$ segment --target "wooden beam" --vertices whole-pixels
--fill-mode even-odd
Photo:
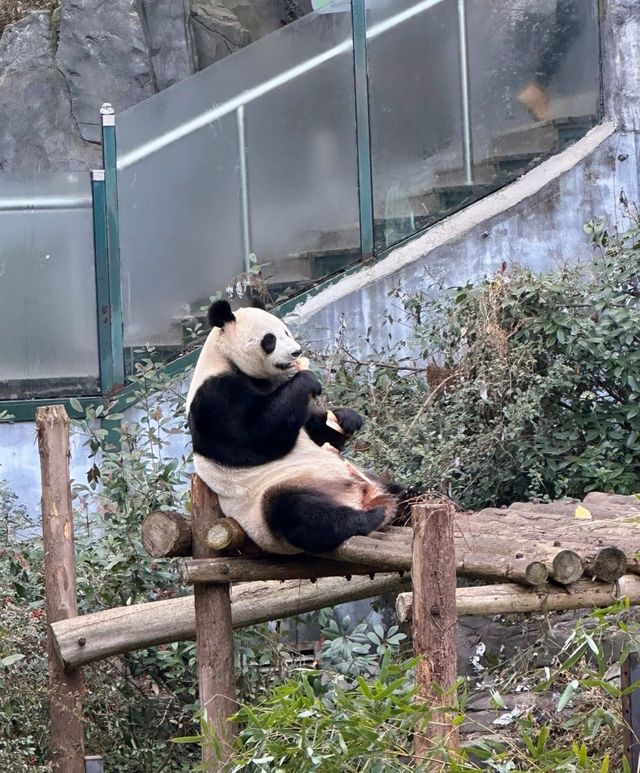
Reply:
[[[154,558],[185,556],[190,556],[192,552],[192,531],[190,517],[175,511],[156,511],[148,515],[144,520],[142,526],[142,544],[148,554]]]
[[[437,747],[444,743],[450,750],[457,747],[457,733],[451,721],[452,717],[446,710],[457,676],[456,572],[453,531],[454,513],[451,503],[443,502],[438,504],[416,505],[412,508],[412,520],[414,525],[412,578],[413,582],[413,644],[415,653],[420,659],[416,668],[416,681],[418,699],[425,702],[432,710],[431,720],[425,727],[416,729],[414,740],[414,754],[417,765],[429,760],[429,770],[444,770],[444,764],[433,755]]]
[[[628,765],[628,770],[636,773],[640,768],[640,692],[639,688],[631,689],[640,679],[640,659],[636,652],[630,652],[622,665],[621,672],[621,687],[623,691],[622,700],[622,711],[624,724],[623,731],[623,753]]]
[[[53,638],[59,658],[68,666],[78,666],[112,656],[135,650],[177,641],[195,639],[195,616],[193,595],[178,598],[110,609],[59,622],[52,626]],[[367,577],[319,579],[316,583],[301,581],[246,583],[232,588],[232,624],[236,628],[288,617],[342,603],[400,591],[411,587],[409,574],[401,576],[397,573],[376,575],[373,580]]]
[[[43,530],[45,601],[46,618],[49,625],[76,617],[76,573],[69,465],[69,419],[63,406],[45,406],[36,410],[36,426],[40,459],[42,494],[41,502]],[[53,773],[84,773],[84,745],[81,696],[84,689],[80,670],[65,670],[57,657],[50,627],[47,638],[49,686],[50,746]]]
[[[574,583],[582,577],[584,570],[582,561],[580,557],[574,550],[563,549],[558,551],[552,559],[550,573],[553,580],[558,583],[564,585],[570,585]]]
[[[551,510],[538,511],[544,505],[529,505],[525,507],[538,508],[531,512],[520,505],[508,510],[485,509],[477,517],[457,513],[455,538],[458,575],[492,581],[497,580],[513,581],[525,585],[540,585],[546,581],[545,571],[557,582],[568,585],[580,578],[582,565],[585,575],[608,581],[614,581],[626,573],[640,573],[640,561],[637,557],[640,535],[637,523],[593,523],[593,531],[571,532],[566,511],[554,516]],[[364,562],[380,571],[410,569],[411,527],[388,527],[382,531],[347,541],[329,557],[354,563]],[[161,511],[151,514],[143,524],[143,543],[154,557],[191,555],[190,519],[177,513]],[[207,544],[211,549],[230,551],[239,550],[244,558],[266,556],[253,545],[237,522],[229,518],[219,518],[207,533]],[[620,542],[614,547],[601,547],[615,537]],[[606,529],[605,535],[600,537],[603,525]],[[518,537],[508,538],[513,531]],[[570,516],[576,507],[572,503]],[[520,522],[524,514],[527,522]]]
[[[75,667],[116,655],[153,646],[195,638],[195,619],[193,595],[178,598],[110,609],[58,622],[51,625],[53,641],[59,658],[67,667]],[[232,588],[232,620],[234,629],[271,620],[275,620],[350,601],[403,591],[410,587],[410,576],[395,573],[376,575],[373,580],[366,577],[320,579],[315,583],[300,581],[246,583]],[[620,592],[616,595],[614,586],[583,579],[574,584],[571,595],[565,589],[550,585],[539,588],[524,588],[511,583],[469,588],[457,589],[458,616],[474,614],[489,615],[517,612],[544,612],[609,606],[618,597],[628,597],[631,605],[640,605],[640,577],[628,573],[618,581]],[[411,619],[411,593],[399,596],[397,606],[399,619]]]
[[[324,577],[335,577],[339,576],[350,577],[354,575],[371,575],[379,573],[379,569],[372,566],[360,565],[323,559],[316,559],[306,556],[302,558],[282,556],[275,559],[259,559],[232,558],[190,559],[182,562],[181,571],[183,579],[186,583],[222,583],[270,580],[313,579]]]
[[[473,615],[488,615],[519,613],[545,613],[551,611],[559,611],[607,607],[619,599],[628,598],[631,605],[640,605],[640,577],[633,574],[627,574],[614,584],[595,582],[589,579],[581,579],[571,587],[571,594],[563,588],[549,584],[539,588],[528,588],[510,583],[468,588],[458,588],[456,594],[456,605],[458,616]],[[397,597],[396,608],[398,619],[402,622],[408,622],[412,619],[413,601],[411,593],[402,593]]]
[[[237,709],[235,683],[234,649],[230,592],[230,584],[203,584],[197,583],[194,588],[194,601],[196,628],[196,646],[200,702],[204,713],[204,718],[215,734],[220,746],[219,751],[214,744],[202,744],[202,760],[211,771],[223,771],[230,755],[235,731],[228,719]],[[214,558],[217,554],[207,546],[207,534],[214,521],[222,517],[217,497],[198,476],[194,474],[191,485],[193,554],[195,558]]]
[[[549,574],[548,568],[543,562],[526,559],[514,559],[502,556],[491,556],[486,554],[472,553],[462,553],[461,558],[456,561],[456,571],[457,575],[470,578],[499,579],[527,586],[537,586],[542,585],[547,581]]]
[[[211,523],[206,535],[206,544],[212,550],[222,551],[242,548],[248,541],[248,537],[238,522],[232,518],[223,517],[217,519]]]
[[[456,550],[454,565],[459,576],[484,579],[501,579],[527,585],[541,585],[547,580],[548,570],[542,561],[525,558],[515,558],[511,555],[483,552],[475,545],[470,549],[459,543]],[[405,537],[398,538],[397,533],[389,539],[380,539],[382,532],[365,537],[358,536],[348,539],[334,551],[322,555],[323,558],[343,562],[349,562],[356,566],[363,564],[376,567],[378,571],[401,570],[410,571],[412,564],[411,548]],[[582,575],[582,566],[578,557],[576,557],[580,570]],[[555,549],[554,554],[561,552]]]
[[[146,552],[154,558],[187,557],[192,555],[192,523],[189,515],[173,511],[155,511],[145,518],[142,525],[142,542]],[[211,523],[206,535],[206,546],[212,550],[232,550],[249,546],[250,541],[241,526],[234,519],[217,516]]]
[[[615,582],[627,572],[627,561],[625,553],[616,547],[607,547],[598,552],[594,559],[588,559],[584,562],[585,566],[585,574],[594,578],[611,583]]]

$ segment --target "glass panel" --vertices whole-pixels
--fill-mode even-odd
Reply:
[[[119,171],[118,184],[120,226],[124,337],[126,347],[137,347],[149,344],[165,347],[164,354],[168,356],[182,351],[184,321],[198,313],[209,297],[242,271],[242,261],[237,133],[234,116],[226,116],[149,156]],[[118,138],[128,139],[132,127],[124,113],[118,131]]]
[[[0,328],[4,333],[0,363],[0,400],[63,395],[90,395],[99,393],[98,371],[97,331],[90,176],[86,173],[48,173],[26,182],[0,176]]]
[[[511,0],[466,0],[471,90],[471,117],[474,163],[474,181],[494,187],[517,176],[581,136],[597,122],[599,110],[599,40],[595,0],[539,0],[515,3]]]
[[[250,252],[255,252],[259,262],[268,262],[276,294],[291,280],[297,287],[352,261],[358,249],[358,213],[350,7],[342,1],[309,15],[121,114],[118,120],[118,158],[125,345],[134,347],[149,342],[177,352],[182,342],[182,320],[243,271]],[[246,168],[248,218],[244,217],[239,135],[244,145]]]
[[[451,172],[462,168],[461,96],[457,14],[457,0],[411,2],[404,0],[367,0],[367,29],[370,81],[370,113],[376,249],[384,249],[441,218],[460,202],[455,191],[442,194],[442,181],[447,180]]]
[[[377,249],[383,249],[512,180],[548,156],[584,135],[599,119],[599,55],[596,0],[421,0],[367,0],[370,82],[372,158]]]
[[[299,23],[298,36],[281,41],[289,45],[288,68],[301,64],[304,69],[306,45],[300,48],[301,38],[312,38],[316,46],[322,41],[324,50],[329,51],[344,42],[340,53],[288,80],[280,87],[248,104],[246,108],[247,143],[247,162],[251,224],[251,248],[269,278],[271,295],[275,298],[286,290],[290,293],[305,287],[322,277],[360,259],[359,238],[359,219],[354,96],[350,6],[342,2],[339,12],[314,15]]]

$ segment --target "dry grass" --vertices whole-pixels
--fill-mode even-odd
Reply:
[[[0,0],[0,36],[6,26],[22,18],[32,11],[37,10],[47,10],[52,11],[59,4],[59,0]]]

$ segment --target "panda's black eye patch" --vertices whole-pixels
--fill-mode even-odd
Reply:
[[[261,346],[263,350],[266,354],[270,354],[274,352],[276,345],[276,336],[268,332],[263,338],[261,342]]]

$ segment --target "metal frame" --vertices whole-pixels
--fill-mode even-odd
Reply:
[[[98,346],[101,390],[103,394],[109,391],[113,385],[113,356],[111,342],[111,306],[109,290],[109,274],[108,241],[106,223],[106,209],[105,174],[104,170],[93,170],[92,178],[95,276],[97,317],[98,327]]]
[[[102,142],[104,173],[104,202],[108,271],[108,287],[110,306],[110,327],[111,387],[125,384],[123,327],[121,293],[120,250],[117,182],[117,165],[115,115],[112,106],[105,102],[100,111],[102,118]]]
[[[247,161],[247,148],[245,118],[245,105],[239,105],[236,111],[236,116],[239,162],[241,219],[242,227],[243,262],[245,271],[250,271],[251,237],[251,227],[248,180]]]
[[[472,140],[470,94],[470,82],[468,52],[466,0],[458,0],[457,4],[460,70],[461,102],[463,161],[465,184],[473,185],[473,149]]]
[[[117,190],[116,133],[114,112],[110,104],[106,103],[101,107],[103,161],[104,169],[91,171],[94,261],[97,319],[100,394],[93,396],[27,399],[7,401],[0,401],[0,411],[6,411],[17,421],[33,420],[37,408],[55,402],[64,404],[69,415],[76,418],[82,415],[71,405],[71,399],[84,410],[102,402],[105,396],[125,383],[123,328],[120,275],[119,223]],[[124,389],[118,396],[126,394]]]
[[[358,171],[359,218],[360,224],[360,243],[362,260],[368,260],[374,256],[374,227],[373,194],[370,127],[367,47],[366,0],[351,0],[355,100],[356,138],[356,147]]]

